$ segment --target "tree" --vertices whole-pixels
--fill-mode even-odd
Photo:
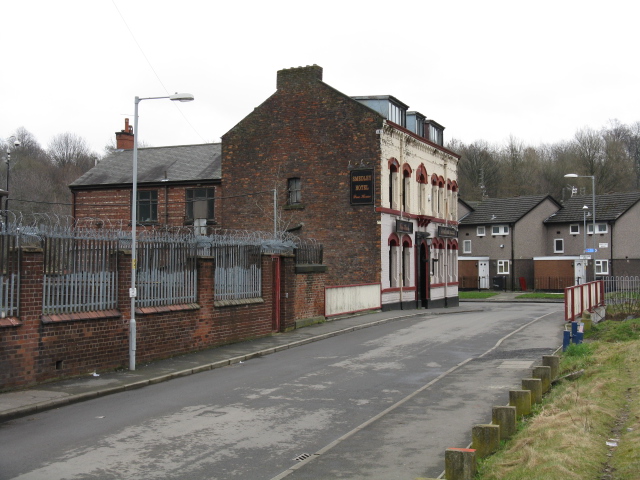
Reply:
[[[59,167],[64,167],[70,165],[77,166],[83,169],[93,167],[98,159],[97,155],[91,151],[85,139],[69,132],[57,135],[51,140],[47,150],[52,162]]]

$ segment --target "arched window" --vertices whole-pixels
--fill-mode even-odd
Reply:
[[[412,251],[413,251],[411,238],[408,236],[404,236],[402,243],[402,253],[403,269],[402,273],[403,287],[410,286],[412,285],[412,270]]]
[[[399,281],[398,274],[398,261],[400,241],[397,235],[394,233],[390,235],[388,242],[389,248],[389,260],[388,273],[389,287],[393,288],[398,286]]]
[[[407,163],[403,167],[403,180],[402,203],[402,207],[403,211],[408,212],[411,206],[410,198],[411,192],[410,193],[411,176],[412,172],[411,168]]]
[[[427,214],[427,210],[426,205],[428,196],[427,187],[428,189],[427,173],[426,169],[422,163],[417,170],[416,175],[418,199],[417,206],[418,214],[424,215]]]
[[[398,172],[400,167],[399,162],[395,158],[391,158],[388,163],[389,173],[389,188],[388,192],[389,200],[389,208],[393,209],[397,209],[397,203],[398,199],[396,197]]]

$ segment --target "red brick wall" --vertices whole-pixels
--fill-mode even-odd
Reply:
[[[223,200],[225,226],[231,228],[269,230],[273,228],[273,196],[271,190],[277,188],[279,229],[290,229],[302,238],[313,238],[324,245],[324,262],[329,267],[326,280],[329,285],[351,284],[380,281],[380,225],[373,205],[350,206],[349,166],[364,164],[376,171],[376,204],[380,204],[380,144],[375,130],[381,128],[383,119],[378,114],[322,82],[322,68],[314,66],[278,72],[278,90],[237,125],[222,137],[224,183],[234,196],[264,191],[268,193]],[[287,179],[300,177],[302,197],[300,205],[287,206]]]
[[[125,226],[129,224],[131,219],[131,188],[115,188],[113,189],[103,189],[75,190],[74,195],[74,217],[78,219],[86,217],[97,217],[115,222]],[[137,190],[158,190],[158,225],[185,226],[186,203],[185,190],[196,186],[159,186],[155,187],[139,186]],[[218,224],[222,224],[222,216],[221,201],[216,200],[214,206],[214,214]],[[215,187],[216,198],[220,198],[223,194],[221,185],[202,185],[197,187]]]
[[[23,252],[20,318],[13,327],[7,322],[0,323],[0,389],[28,385],[54,379],[120,367],[128,367],[130,301],[129,294],[131,255],[120,252],[118,256],[119,289],[117,310],[84,314],[42,316],[42,287],[43,255],[41,249]],[[198,258],[198,293],[197,304],[185,306],[178,311],[160,308],[145,308],[136,310],[137,342],[136,360],[139,364],[187,352],[273,334],[273,258],[266,255],[262,258],[262,302],[245,305],[218,307],[214,306],[214,260],[208,257]],[[295,316],[298,311],[305,315],[316,310],[312,307],[304,307],[305,300],[317,306],[320,301],[308,294],[302,302],[298,301],[296,289],[287,290],[291,308],[285,312],[290,318],[289,323],[295,325]],[[289,268],[284,268],[281,279],[284,284],[297,284],[297,278],[290,279],[294,258],[288,257]],[[313,292],[324,293],[319,275],[314,282]]]

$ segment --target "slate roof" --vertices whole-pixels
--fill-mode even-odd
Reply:
[[[559,203],[549,195],[537,195],[533,196],[523,196],[500,199],[486,199],[481,202],[470,202],[468,203],[474,210],[459,221],[460,225],[473,225],[504,224],[515,223],[522,218],[533,209],[545,200],[549,199],[560,207]]]
[[[217,143],[207,144],[143,148],[138,148],[138,184],[168,181],[173,183],[221,179],[221,144]],[[133,150],[118,150],[106,157],[90,170],[69,185],[71,189],[90,186],[94,187],[132,183],[132,172]]]
[[[640,192],[629,192],[627,193],[613,193],[602,195],[596,195],[596,221],[604,222],[607,221],[615,221],[636,203],[640,200]],[[591,212],[594,198],[590,195],[584,196],[575,196],[565,201],[563,207],[557,212],[546,219],[544,223],[574,223],[583,221],[583,206],[588,206]]]

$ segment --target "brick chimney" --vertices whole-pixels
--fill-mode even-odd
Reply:
[[[288,86],[291,87],[300,87],[316,81],[322,81],[323,68],[315,64],[310,66],[284,69],[277,72],[277,90]]]
[[[116,133],[116,148],[126,150],[133,149],[134,143],[134,139],[133,126],[129,126],[129,118],[125,118],[125,128],[121,131]]]

